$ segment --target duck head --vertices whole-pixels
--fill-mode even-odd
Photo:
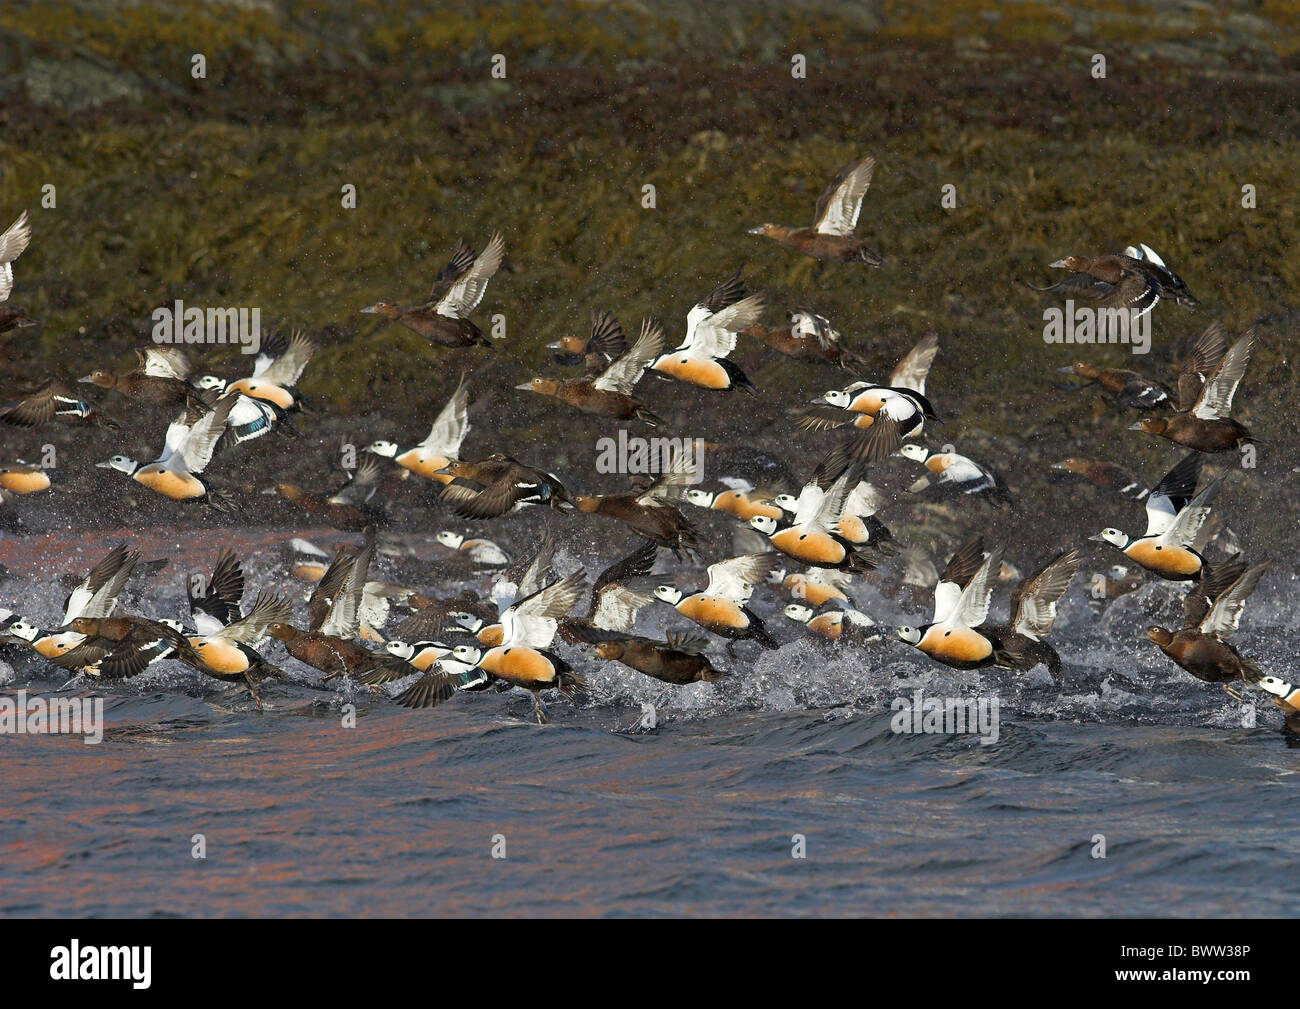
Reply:
[[[465,536],[451,531],[445,530],[437,533],[436,540],[439,544],[454,550],[459,550],[465,541]]]
[[[399,306],[388,302],[380,301],[359,310],[360,314],[375,314],[390,319],[398,318],[403,312]]]
[[[1064,268],[1074,272],[1080,272],[1086,265],[1084,258],[1072,255],[1068,255],[1050,264],[1050,268]]]
[[[1112,527],[1105,528],[1099,533],[1089,537],[1089,541],[1102,542],[1106,542],[1122,550],[1128,546],[1129,542],[1129,537],[1122,531]]]
[[[516,386],[516,390],[528,391],[542,395],[554,395],[558,391],[559,385],[557,381],[540,377],[536,377],[527,382]]]
[[[798,622],[806,624],[813,616],[813,610],[807,606],[796,603],[791,603],[786,606],[783,611],[785,616]]]
[[[914,444],[905,444],[899,448],[897,454],[916,462],[924,464],[929,457],[929,453],[927,449],[922,446]]]
[[[686,501],[693,505],[704,508],[708,508],[712,507],[715,497],[714,493],[692,489],[686,491],[684,496]]]
[[[129,476],[134,474],[139,467],[137,462],[123,455],[115,455],[106,461],[95,464],[96,468],[114,469]]]
[[[456,661],[462,662],[468,666],[475,666],[481,661],[483,653],[481,649],[472,646],[462,645],[452,649],[452,655]]]
[[[759,516],[752,517],[748,522],[751,527],[764,534],[770,536],[777,531],[777,523],[775,519],[768,516]]]
[[[896,633],[898,639],[908,644],[915,645],[919,643],[922,637],[920,630],[911,626],[904,625],[897,628]]]
[[[672,586],[664,585],[655,586],[654,594],[657,598],[671,605],[676,605],[683,597],[683,593],[679,590]]]
[[[291,641],[300,635],[300,631],[292,626],[281,622],[273,622],[267,626],[267,633],[273,638],[283,641]]]
[[[1130,426],[1129,430],[1139,430],[1152,435],[1162,435],[1167,431],[1168,423],[1164,418],[1150,417],[1143,417],[1134,424]]]
[[[414,647],[410,643],[400,640],[395,639],[388,641],[385,645],[385,649],[391,654],[402,659],[409,660],[414,654]]]
[[[613,641],[599,642],[595,647],[596,653],[602,658],[608,660],[617,660],[621,658],[625,650],[624,646],[621,642]]]
[[[575,495],[573,499],[574,503],[578,510],[587,513],[592,513],[598,510],[601,499],[599,496],[589,495]]]
[[[1165,647],[1169,645],[1173,638],[1173,634],[1167,629],[1157,626],[1152,626],[1147,629],[1146,634],[1147,638],[1160,647]]]
[[[116,376],[109,372],[101,370],[97,370],[88,375],[78,379],[78,383],[89,383],[104,388],[113,388],[116,384]]]

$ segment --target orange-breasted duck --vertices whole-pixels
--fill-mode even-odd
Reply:
[[[845,502],[851,488],[856,487],[861,474],[860,467],[844,467],[833,452],[817,469],[799,494],[791,521],[787,525],[784,521],[764,516],[755,516],[749,521],[752,527],[766,536],[776,550],[805,564],[823,568],[852,569],[868,569],[874,565],[858,551],[857,546],[835,530],[845,511]]]
[[[405,307],[382,301],[360,310],[364,314],[376,314],[399,323],[434,343],[446,347],[492,346],[492,341],[467,317],[481,302],[489,282],[501,265],[505,252],[504,239],[498,232],[491,237],[481,253],[476,254],[463,240],[459,240],[449,263],[437,275],[424,303]]]
[[[1211,453],[1232,451],[1254,440],[1248,428],[1231,417],[1233,399],[1248,364],[1256,343],[1254,332],[1250,331],[1232,345],[1205,380],[1194,403],[1189,406],[1180,402],[1181,409],[1169,417],[1144,417],[1130,428],[1165,438],[1179,445],[1201,452]]]
[[[845,591],[852,582],[852,573],[841,569],[810,567],[803,571],[787,573],[785,569],[777,569],[769,574],[769,581],[784,587],[795,600],[810,605],[814,610],[828,604],[838,607],[852,607],[852,602]]]
[[[390,519],[378,494],[378,484],[382,475],[379,463],[372,457],[368,456],[361,460],[342,485],[332,493],[324,494],[309,492],[293,484],[284,483],[276,485],[271,492],[290,502],[310,517],[321,519],[334,528],[342,531],[361,532],[368,526],[386,526]]]
[[[537,549],[531,556],[524,557],[498,572],[493,581],[491,594],[496,610],[496,619],[486,618],[481,611],[450,611],[448,617],[475,636],[477,643],[489,646],[500,645],[504,631],[499,617],[515,602],[534,594],[551,581],[555,544],[552,531],[547,528]]]
[[[27,464],[20,460],[12,464],[0,466],[0,489],[19,495],[27,495],[47,491],[52,485],[48,470],[41,467]]]
[[[679,452],[670,460],[663,473],[648,487],[611,495],[576,495],[573,500],[577,511],[585,513],[599,515],[619,521],[653,542],[669,549],[679,558],[690,558],[698,549],[696,529],[678,507],[686,488],[694,478],[694,470],[685,453]]]
[[[1193,546],[1210,510],[1210,504],[1222,484],[1215,480],[1196,495],[1195,490],[1199,476],[1200,458],[1196,453],[1189,453],[1166,474],[1146,499],[1147,528],[1142,536],[1134,538],[1115,528],[1106,528],[1089,539],[1111,544],[1119,549],[1134,562],[1168,580],[1191,580],[1200,576],[1205,560]]]
[[[555,510],[564,510],[564,505],[573,505],[573,499],[558,478],[552,474],[527,466],[511,456],[497,453],[480,462],[454,461],[440,471],[453,477],[453,482],[443,488],[441,497],[456,514],[466,518],[485,519],[496,518],[529,505],[546,505]]]
[[[829,364],[844,368],[862,369],[867,365],[865,359],[842,344],[841,335],[826,318],[808,309],[801,308],[789,313],[789,325],[773,330],[757,322],[743,331],[783,355],[794,359]]]
[[[701,508],[716,510],[731,516],[739,521],[747,523],[753,517],[763,515],[774,518],[782,517],[782,509],[771,501],[772,490],[758,490],[749,482],[739,478],[723,477],[718,479],[728,489],[715,492],[693,489],[687,490],[683,497],[686,502]]]
[[[836,429],[850,423],[860,428],[870,427],[886,402],[899,396],[910,396],[922,409],[923,419],[938,420],[926,394],[926,385],[929,373],[938,351],[938,335],[931,332],[922,337],[896,365],[886,386],[860,380],[843,389],[828,391],[809,408],[797,412],[800,426],[812,430]],[[903,438],[920,434],[921,425],[908,425],[902,433]]]
[[[1190,293],[1184,281],[1169,269],[1163,260],[1148,246],[1142,244],[1138,247],[1128,246],[1123,253],[1098,256],[1067,256],[1051,264],[1051,268],[1062,268],[1070,271],[1070,277],[1046,288],[1031,287],[1037,291],[1079,294],[1098,300],[1100,307],[1128,309],[1139,315],[1147,313],[1163,298],[1169,298],[1185,308],[1194,308],[1200,303]]]
[[[220,399],[213,408],[186,408],[185,412],[169,425],[159,457],[152,462],[142,463],[123,455],[116,455],[107,461],[95,464],[100,468],[109,468],[125,474],[151,490],[174,501],[191,503],[203,502],[221,510],[228,510],[230,505],[225,496],[209,487],[200,477],[208,466],[225,431],[230,412],[238,397],[232,393]]]
[[[305,403],[295,385],[315,350],[315,345],[300,329],[287,341],[277,333],[256,357],[252,376],[229,382],[214,375],[203,375],[195,384],[200,390],[209,390],[221,395],[236,394],[240,397],[232,411],[229,425],[233,441],[238,444],[269,434],[273,430],[280,429],[294,435],[298,433],[290,415],[302,410]]]
[[[490,648],[462,645],[453,649],[453,657],[458,661],[475,666],[497,678],[532,692],[536,720],[543,725],[547,719],[540,697],[541,690],[555,688],[572,700],[586,691],[585,679],[573,673],[569,665],[549,649],[557,630],[559,619],[569,612],[583,591],[585,580],[581,572],[574,572],[511,606],[501,614],[502,639],[500,644]]]
[[[858,549],[869,545],[881,553],[888,555],[894,552],[895,541],[891,532],[876,515],[886,504],[884,497],[868,480],[861,479],[854,485],[850,479],[840,514],[831,531]],[[794,524],[794,516],[799,510],[801,495],[786,494],[775,495],[773,502],[782,512],[775,523],[778,530]],[[833,463],[837,455],[833,451],[822,464]],[[861,467],[854,467],[855,476],[860,472]]]
[[[27,214],[24,210],[18,218],[0,237],[0,333],[12,329],[38,325],[36,321],[27,316],[23,311],[3,303],[7,302],[13,287],[13,263],[29,245],[31,232]]]
[[[125,375],[116,375],[109,371],[98,370],[77,380],[111,390],[140,405],[173,409],[206,409],[216,397],[212,394],[199,389],[189,382],[190,365],[184,354],[174,347],[151,347],[144,350],[137,349],[138,367]]]
[[[860,262],[875,267],[881,266],[882,258],[854,234],[863,200],[871,182],[875,164],[874,156],[867,155],[844,166],[831,181],[818,199],[812,226],[795,228],[766,223],[751,229],[748,233],[765,236],[789,248],[820,260],[843,262]]]
[[[60,630],[45,631],[22,619],[10,620],[9,634],[27,643],[34,651],[63,668],[78,668],[105,654],[103,648],[92,654],[84,652],[68,661],[63,660],[67,654],[85,642],[85,635],[68,629],[73,620],[82,617],[98,618],[110,616],[115,610],[118,596],[140,562],[142,556],[122,543],[116,546],[75,584],[65,598]]]
[[[957,452],[930,453],[924,446],[908,444],[898,449],[898,454],[924,465],[930,476],[921,477],[907,488],[912,493],[920,493],[933,485],[940,495],[955,494],[980,496],[996,507],[1006,504],[1015,507],[1015,500],[1000,474],[989,467]]]
[[[679,613],[713,633],[728,639],[728,653],[734,657],[734,642],[741,640],[753,640],[766,649],[776,649],[780,645],[768,632],[762,621],[747,605],[756,586],[762,584],[777,562],[778,554],[771,553],[742,555],[714,563],[707,568],[708,582],[704,589],[689,595],[670,585],[658,585],[654,590],[655,597],[675,608]]]
[[[296,385],[315,352],[316,346],[303,330],[294,330],[287,340],[279,333],[275,334],[264,344],[255,358],[252,375],[231,382],[214,375],[203,375],[194,383],[198,388],[223,393],[236,390],[249,398],[268,402],[284,413],[300,411],[305,405]]]
[[[687,315],[687,331],[684,341],[676,348],[662,354],[651,363],[650,370],[702,388],[718,390],[742,389],[751,394],[757,394],[757,390],[737,365],[726,359],[735,348],[739,332],[756,323],[763,310],[762,294],[747,295],[739,269],[705,299],[695,305]]]
[[[1300,687],[1278,677],[1264,676],[1254,684],[1274,697],[1274,704],[1283,711],[1287,730],[1292,733],[1300,734]]]
[[[1049,481],[1069,483],[1081,480],[1089,482],[1103,490],[1129,500],[1142,501],[1152,492],[1131,470],[1109,462],[1072,457],[1053,464],[1048,475]]]
[[[1234,568],[1225,575],[1220,575],[1211,570],[1185,601],[1186,619],[1185,626],[1175,632],[1157,625],[1148,629],[1147,637],[1178,665],[1195,677],[1206,682],[1223,684],[1227,693],[1240,700],[1240,695],[1227,687],[1228,683],[1239,680],[1258,682],[1263,675],[1256,661],[1240,654],[1226,639],[1238,628],[1246,600],[1254,590],[1268,563],[1264,562],[1243,571]]]
[[[639,419],[655,427],[663,423],[632,391],[652,360],[657,358],[663,346],[663,332],[658,323],[651,319],[643,320],[640,336],[634,345],[617,357],[596,375],[579,378],[559,379],[536,377],[515,388],[556,399],[584,413],[624,420]]]
[[[627,351],[629,344],[616,318],[608,311],[601,309],[592,309],[589,335],[585,337],[568,336],[547,344],[547,349],[551,350],[557,363],[566,366],[583,363],[588,377],[599,375],[616,359]]]
[[[791,603],[784,607],[784,616],[804,625],[814,635],[833,641],[838,641],[845,638],[862,641],[869,637],[880,638],[879,634],[867,634],[876,624],[869,616],[854,608],[833,606],[819,611],[813,607],[799,603]]]
[[[653,600],[653,569],[659,547],[652,541],[646,541],[636,550],[612,563],[598,575],[592,589],[589,607],[585,615],[567,617],[560,622],[559,634],[567,642],[595,640],[581,635],[584,629],[628,636],[633,631],[637,612]]]
[[[461,446],[470,428],[468,417],[468,391],[463,374],[459,385],[437,416],[428,434],[422,442],[404,451],[399,450],[397,443],[390,441],[373,441],[366,450],[379,456],[393,459],[399,466],[424,478],[444,484],[450,483],[454,477],[441,471],[458,457]]]
[[[464,553],[474,565],[482,567],[495,567],[508,565],[511,559],[495,541],[479,538],[471,538],[451,530],[441,530],[436,535],[436,540],[440,545],[452,550]]]
[[[1008,625],[987,625],[979,629],[998,642],[994,665],[1026,672],[1040,664],[1045,665],[1054,680],[1061,682],[1061,662],[1059,654],[1044,638],[1049,634],[1056,619],[1058,601],[1068,588],[1081,562],[1078,550],[1070,550],[1058,556],[1033,575],[1023,580],[1012,593],[1010,604],[1011,619]]]
[[[999,641],[983,625],[987,617],[995,575],[1001,566],[1002,552],[1000,547],[984,558],[982,538],[977,536],[967,540],[951,558],[935,589],[933,620],[918,627],[902,626],[897,629],[897,637],[940,663],[959,669],[973,669],[995,664]]]
[[[54,420],[76,423],[81,422],[116,430],[120,425],[113,419],[105,415],[82,397],[75,394],[69,385],[57,379],[50,379],[39,387],[21,395],[20,400],[0,411],[0,422],[18,427],[32,428]]]

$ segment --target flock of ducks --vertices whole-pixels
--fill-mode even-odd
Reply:
[[[1081,565],[1081,549],[1067,548],[1012,589],[1008,623],[989,622],[996,584],[1018,576],[1002,548],[975,534],[959,544],[942,571],[897,541],[878,515],[888,502],[870,481],[871,470],[898,456],[924,469],[909,491],[1001,506],[1015,500],[995,470],[957,451],[930,452],[918,439],[940,417],[925,390],[939,338],[924,336],[883,382],[862,376],[866,364],[822,315],[796,307],[775,330],[761,323],[766,304],[737,271],[690,307],[681,344],[668,348],[663,323],[646,318],[632,341],[609,312],[593,311],[589,335],[550,343],[557,374],[532,377],[515,388],[589,416],[660,429],[667,425],[648,387],[664,382],[756,396],[759,391],[730,356],[743,336],[787,357],[846,370],[856,377],[807,404],[791,419],[823,444],[803,483],[722,476],[713,491],[698,485],[699,460],[682,450],[617,494],[576,494],[543,466],[503,453],[462,459],[473,381],[463,376],[422,442],[373,441],[344,485],[323,492],[282,483],[272,490],[303,517],[361,537],[330,555],[304,540],[292,541],[292,574],[312,583],[306,628],[295,625],[290,597],[263,589],[245,611],[245,576],[238,557],[225,550],[210,575],[187,577],[187,620],[122,613],[117,599],[131,577],[151,565],[123,543],[72,584],[58,628],[42,629],[12,610],[0,610],[0,638],[67,670],[108,679],[130,678],[163,659],[248,687],[257,701],[260,683],[285,674],[266,657],[272,641],[329,682],[341,677],[375,688],[413,678],[394,699],[408,708],[432,707],[461,692],[510,686],[531,691],[537,719],[545,722],[544,690],[576,698],[587,685],[555,647],[555,638],[672,685],[728,676],[706,653],[719,638],[734,661],[742,641],[770,651],[780,645],[749,602],[766,585],[792,596],[783,613],[822,640],[900,640],[937,662],[960,669],[1045,667],[1059,681],[1062,660],[1048,640],[1061,599]],[[1265,672],[1228,641],[1267,563],[1246,564],[1238,549],[1213,562],[1206,555],[1211,507],[1222,480],[1199,486],[1202,456],[1235,450],[1253,439],[1231,408],[1257,342],[1250,332],[1231,342],[1216,323],[1197,339],[1172,380],[1080,362],[1065,370],[1141,416],[1132,428],[1189,450],[1153,488],[1115,464],[1073,458],[1056,465],[1062,478],[1088,480],[1145,506],[1147,522],[1140,536],[1107,527],[1094,537],[1125,555],[1108,580],[1107,596],[1136,587],[1135,570],[1189,586],[1180,628],[1150,627],[1147,637],[1173,662],[1201,681],[1261,688],[1300,726],[1299,690]],[[176,347],[148,346],[128,374],[97,370],[79,381],[168,423],[157,459],[142,461],[120,454],[99,463],[172,502],[228,510],[231,499],[207,471],[228,453],[280,430],[293,436],[297,414],[310,408],[296,387],[316,348],[303,332],[268,340],[244,377],[197,376]],[[466,590],[446,599],[371,577],[387,516],[382,488],[388,479],[427,480],[444,507],[463,519],[487,524],[528,508],[619,523],[636,541],[588,587],[582,571],[556,577],[552,535],[517,563],[492,540],[444,529],[436,539],[492,580],[489,596]],[[460,240],[423,301],[408,306],[382,300],[363,309],[453,351],[496,346],[472,319],[506,253],[498,233],[477,252]],[[1163,299],[1195,308],[1186,284],[1145,244],[1112,255],[1064,257],[1051,266],[1069,271],[1065,280],[1043,289],[1145,314]],[[820,197],[811,227],[760,226],[751,230],[797,253],[854,268],[882,263],[854,231],[876,162],[868,156],[843,167]],[[930,619],[886,636],[850,597],[854,578],[902,554],[906,585],[934,587]],[[60,421],[115,429],[118,422],[76,384],[54,378],[0,410],[0,423],[25,427]],[[683,590],[673,575],[653,571],[662,551],[692,562],[702,553],[700,530],[709,516],[731,524],[743,550],[708,563],[704,582]],[[33,323],[7,302],[30,231],[25,213],[0,239],[0,331]],[[21,496],[49,489],[48,475],[35,466],[0,468],[0,491]],[[656,603],[675,609],[677,628],[662,639],[635,634],[638,613]],[[404,614],[388,637],[381,630],[399,610]]]

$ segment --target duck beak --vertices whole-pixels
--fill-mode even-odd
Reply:
[[[1099,533],[1088,537],[1088,541],[1099,542],[1105,542],[1104,537]]]
[[[524,383],[513,387],[517,390],[526,391],[531,391],[532,388],[531,383]]]
[[[88,375],[82,377],[78,379],[78,383],[93,383],[93,375]]]
[[[41,324],[39,321],[25,316],[15,323],[15,328],[23,328],[36,326]]]
[[[763,226],[757,226],[747,229],[747,234],[754,235],[763,235]]]
[[[102,461],[94,464],[96,468],[101,468],[105,469],[112,468],[112,463],[109,461]]]
[[[1049,268],[1068,268],[1064,259],[1061,259],[1049,264]]]
[[[557,351],[564,349],[561,340],[545,344],[546,349]]]
[[[1057,369],[1057,372],[1063,374],[1073,374],[1074,372],[1073,366],[1065,366]]]
[[[359,314],[378,314],[374,305],[366,307],[359,310]]]
[[[1126,430],[1135,431],[1139,431],[1143,430],[1140,422],[1136,422],[1129,426]]]

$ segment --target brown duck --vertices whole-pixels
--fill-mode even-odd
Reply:
[[[97,410],[87,401],[74,393],[67,384],[57,379],[50,379],[39,387],[23,394],[20,401],[0,411],[0,422],[18,427],[32,428],[54,420],[76,423],[81,422],[111,429],[119,428],[118,423]]]
[[[844,262],[861,262],[874,267],[880,266],[882,258],[854,234],[863,199],[871,182],[875,164],[874,156],[866,156],[847,165],[834,177],[818,199],[813,226],[794,228],[766,223],[749,230],[750,234],[763,235],[789,248],[820,260]]]
[[[492,236],[482,252],[476,255],[463,239],[459,240],[449,263],[436,276],[428,297],[420,304],[404,307],[383,300],[360,310],[364,314],[376,314],[399,323],[437,345],[454,348],[478,345],[491,346],[492,342],[467,317],[480,303],[486,291],[488,283],[500,267],[505,251],[502,237],[499,233]]]
[[[695,527],[682,513],[678,506],[684,491],[693,478],[693,470],[689,468],[684,455],[680,454],[671,460],[665,470],[649,487],[611,495],[579,495],[574,498],[575,507],[581,512],[600,515],[617,520],[658,545],[671,549],[678,558],[694,556],[698,547]]]
[[[583,363],[588,377],[600,374],[618,357],[626,352],[629,345],[619,323],[607,310],[593,309],[591,315],[591,327],[587,337],[566,336],[545,346],[552,351],[556,363],[567,366]]]
[[[181,410],[192,409],[206,412],[216,398],[215,394],[206,394],[188,382],[190,367],[183,354],[173,348],[150,347],[143,351],[137,348],[138,367],[133,371],[120,376],[100,369],[78,380],[114,391],[143,406]]]
[[[384,526],[388,524],[388,516],[377,496],[377,485],[383,473],[376,458],[368,455],[359,464],[342,486],[332,493],[324,494],[308,492],[293,484],[285,483],[276,485],[273,492],[295,505],[307,515],[324,521],[332,527],[343,531],[360,532],[369,526]]]
[[[594,650],[602,659],[619,662],[648,676],[666,683],[681,685],[696,682],[712,682],[729,675],[726,671],[716,669],[704,653],[708,643],[706,636],[687,633],[669,632],[664,641],[633,635],[621,635],[592,628],[585,628],[578,632],[579,639],[594,645]]]
[[[283,643],[287,652],[296,659],[325,673],[327,679],[342,675],[356,678],[391,660],[387,652],[373,652],[354,642],[360,629],[360,612],[370,563],[374,549],[373,530],[368,530],[365,545],[358,551],[340,550],[308,600],[309,630],[303,631],[283,621],[271,622],[266,632]]]
[[[794,359],[829,364],[844,368],[864,369],[868,364],[863,358],[843,345],[840,336],[827,319],[806,309],[799,309],[789,314],[789,325],[778,329],[770,329],[758,322],[743,331],[783,355]]]
[[[1185,386],[1180,382],[1180,409],[1170,417],[1143,417],[1130,428],[1158,436],[1199,452],[1212,453],[1231,451],[1255,440],[1248,428],[1231,417],[1233,399],[1257,342],[1252,330],[1235,342],[1205,379],[1194,402],[1189,404],[1184,397]]]
[[[1226,565],[1222,572],[1207,571],[1185,601],[1185,625],[1175,632],[1156,625],[1148,629],[1147,637],[1182,668],[1204,682],[1223,684],[1226,692],[1240,700],[1239,695],[1225,685],[1238,680],[1257,682],[1264,675],[1254,660],[1244,657],[1226,640],[1238,628],[1245,603],[1269,563],[1265,562],[1242,571],[1240,564]]]
[[[623,420],[640,419],[654,427],[663,422],[633,395],[633,389],[644,373],[649,363],[657,357],[662,349],[664,339],[661,327],[653,320],[645,320],[636,344],[624,351],[597,374],[580,378],[558,379],[536,377],[516,388],[557,399],[584,413]]]
[[[480,462],[454,461],[438,472],[452,476],[455,482],[444,486],[441,497],[457,514],[467,518],[488,519],[501,516],[528,505],[548,504],[554,510],[563,510],[564,504],[572,504],[573,500],[557,477],[525,465],[509,455],[497,453]]]

